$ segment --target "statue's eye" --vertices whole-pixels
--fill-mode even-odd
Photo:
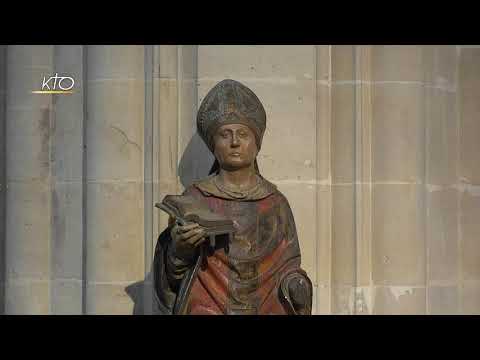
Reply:
[[[245,138],[249,135],[247,133],[242,131],[243,132],[239,132],[239,136],[243,138]]]
[[[221,134],[222,138],[227,138],[228,137],[228,133],[226,132],[222,132]]]

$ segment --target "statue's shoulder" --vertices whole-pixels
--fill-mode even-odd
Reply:
[[[192,192],[198,192],[198,191],[205,195],[209,195],[213,194],[216,190],[216,187],[213,181],[213,179],[216,175],[217,174],[213,174],[198,180],[193,181],[192,184],[186,189]]]
[[[277,205],[281,206],[283,208],[290,208],[290,204],[285,194],[279,190],[277,186],[267,180],[264,180],[268,183],[272,193],[272,197]]]
[[[269,181],[263,177],[261,177],[262,179],[262,187],[266,193],[269,193],[277,196],[279,195],[283,196],[283,195],[275,184]]]

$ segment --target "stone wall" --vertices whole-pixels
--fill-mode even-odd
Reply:
[[[208,90],[219,81],[230,77],[249,86],[264,104],[267,114],[267,129],[258,159],[262,175],[279,186],[290,202],[295,217],[304,267],[314,283],[314,314],[447,314],[480,312],[480,249],[477,241],[479,204],[480,110],[477,99],[480,89],[480,47],[444,46],[169,46],[0,46],[0,148],[0,185],[0,310],[6,313],[65,314],[112,314],[151,313],[151,263],[157,236],[166,226],[167,217],[152,205],[168,193],[179,193],[194,180],[206,175],[214,159],[195,131],[196,109]],[[30,92],[40,87],[42,77],[55,72],[69,74],[77,80],[74,95],[38,95]]]
[[[480,210],[480,170],[478,157],[480,153],[480,104],[479,100],[480,86],[480,46],[470,47],[466,46],[460,48],[460,58],[459,77],[460,85],[458,95],[460,125],[458,130],[460,147],[456,159],[456,166],[458,177],[458,216],[460,241],[458,250],[459,258],[457,266],[459,270],[458,278],[460,291],[459,308],[463,313],[474,314],[480,314],[480,255],[480,244],[479,240],[480,228],[479,214]]]

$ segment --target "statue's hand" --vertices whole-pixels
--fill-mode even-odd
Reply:
[[[291,279],[288,284],[288,290],[290,299],[294,308],[297,313],[302,314],[306,313],[308,311],[307,307],[309,294],[308,287],[306,280],[302,277],[298,276]]]
[[[173,255],[183,261],[189,263],[193,261],[197,251],[197,247],[206,240],[205,236],[206,232],[198,223],[192,223],[182,226],[177,224],[173,225],[170,233],[172,240],[172,255]]]

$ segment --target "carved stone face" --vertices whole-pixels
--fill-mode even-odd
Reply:
[[[215,149],[214,154],[219,163],[221,168],[227,170],[234,170],[249,167],[254,161],[257,155],[258,151],[253,131],[248,126],[241,124],[226,124],[218,128],[213,138]]]

